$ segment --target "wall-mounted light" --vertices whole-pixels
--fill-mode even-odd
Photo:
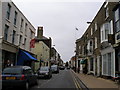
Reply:
[[[87,22],[87,24],[91,24],[93,22]]]

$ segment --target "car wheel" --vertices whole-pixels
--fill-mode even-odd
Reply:
[[[25,90],[29,90],[29,83],[27,81],[25,84]]]

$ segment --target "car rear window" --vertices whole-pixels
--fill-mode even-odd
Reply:
[[[56,69],[58,67],[51,67],[51,69]]]
[[[3,70],[3,74],[21,74],[22,73],[22,69],[20,68],[7,68]]]
[[[42,67],[41,66],[40,71],[48,71],[50,69],[47,67]]]

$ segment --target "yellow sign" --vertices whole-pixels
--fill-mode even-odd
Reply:
[[[17,78],[13,77],[6,77],[6,80],[15,80]]]

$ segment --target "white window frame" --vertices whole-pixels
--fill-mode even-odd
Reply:
[[[106,30],[105,27],[106,29],[105,25],[108,24],[108,34],[113,34],[113,21],[112,20],[108,22],[107,22],[102,25],[100,29],[101,33],[101,43],[107,41],[108,41],[108,37],[106,33],[107,28]]]
[[[95,22],[95,31],[96,31],[98,27],[97,26],[97,22]]]
[[[105,9],[105,18],[108,18],[109,16],[109,8],[107,6]]]
[[[93,35],[93,28],[91,28],[91,35]]]

